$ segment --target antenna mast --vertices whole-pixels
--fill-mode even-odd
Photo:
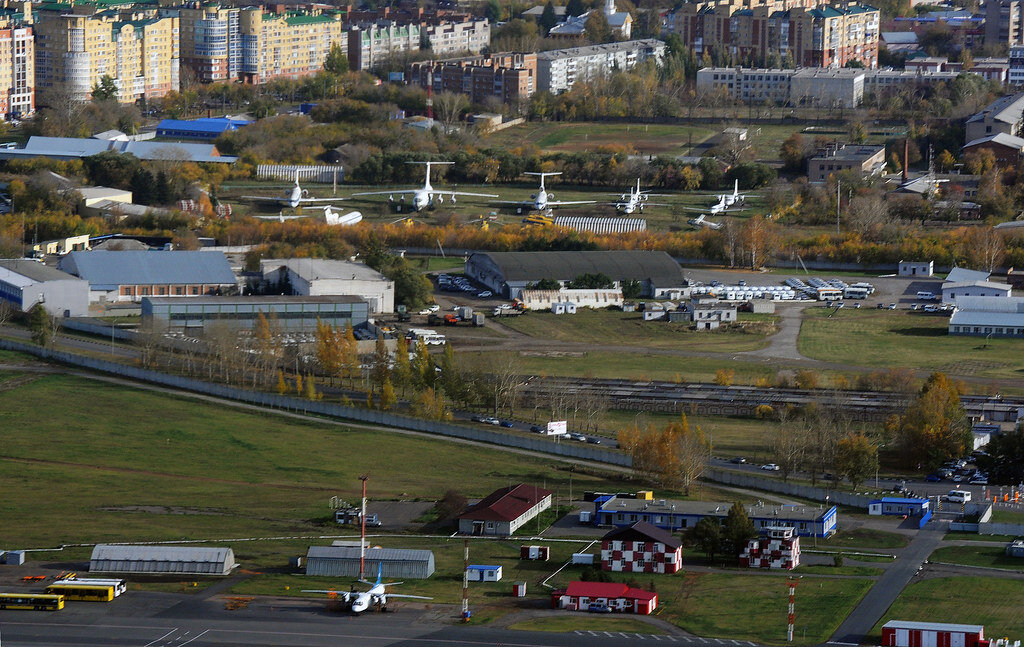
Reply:
[[[365,535],[366,525],[366,509],[367,505],[366,488],[367,475],[363,475],[359,477],[362,483],[362,496],[360,522],[361,537],[360,544],[360,563],[359,580],[365,579],[365,565],[366,543]]]

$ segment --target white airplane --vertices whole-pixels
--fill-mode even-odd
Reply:
[[[371,582],[364,580],[359,580],[359,582],[372,586],[368,591],[360,592],[355,591],[313,590],[303,590],[304,593],[322,593],[342,599],[353,613],[360,613],[367,610],[372,606],[378,606],[382,609],[386,607],[388,598],[401,598],[430,600],[434,598],[421,596],[387,593],[386,587],[402,584],[402,582],[382,583],[382,567],[379,563],[377,582]]]
[[[727,207],[732,206],[738,203],[742,205],[745,201],[746,194],[740,194],[738,190],[738,178],[734,185],[734,191],[730,194],[721,194],[716,196],[716,199],[720,201],[724,200]]]
[[[299,174],[296,170],[295,177],[295,182],[290,192],[284,196],[242,196],[242,199],[258,201],[268,201],[275,202],[283,206],[295,208],[301,205],[341,201],[341,198],[312,198],[308,197],[308,191],[300,187],[299,180]]]
[[[427,162],[406,162],[410,164],[420,164],[426,166],[426,175],[424,184],[421,188],[415,189],[354,193],[351,197],[373,195],[389,195],[389,202],[394,202],[394,196],[399,194],[401,204],[405,203],[405,195],[413,195],[411,206],[414,211],[420,211],[430,206],[435,202],[439,205],[443,203],[444,196],[448,196],[453,205],[457,202],[455,196],[498,197],[494,194],[485,194],[446,190],[438,190],[433,188],[430,181],[430,170],[432,165],[450,165],[454,162]]]
[[[545,184],[545,177],[561,175],[561,172],[527,172],[523,175],[540,176],[540,187],[538,193],[530,195],[530,201],[497,201],[496,204],[508,204],[517,206],[517,213],[522,213],[523,208],[543,212],[553,207],[569,205],[590,204],[596,204],[596,201],[553,201],[555,195],[546,191]]]
[[[362,220],[362,214],[358,211],[353,211],[343,215],[335,211],[333,206],[315,207],[323,210],[326,224],[330,226],[349,226],[354,225]],[[254,216],[255,218],[263,220],[272,220],[282,222],[309,217],[305,215],[291,215],[285,216],[283,212],[279,212],[278,216]]]
[[[722,223],[718,223],[707,220],[705,214],[701,214],[696,218],[688,220],[688,224],[697,228],[707,227],[713,230],[718,230],[722,229],[723,225]]]
[[[670,206],[662,203],[650,203],[649,198],[653,195],[657,195],[640,189],[640,180],[638,177],[635,189],[631,185],[629,195],[621,194],[619,202],[613,203],[617,210],[625,214],[632,214],[637,211],[642,212],[645,206]]]

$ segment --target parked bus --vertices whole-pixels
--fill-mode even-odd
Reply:
[[[57,611],[63,609],[65,599],[63,595],[45,594],[7,593],[0,593],[0,609],[21,610],[34,610]]]
[[[127,591],[126,581],[122,579],[83,578],[71,577],[55,581],[54,584],[68,584],[93,586],[98,585],[106,585],[114,587],[114,596],[117,597]]]
[[[869,293],[868,289],[862,287],[848,286],[843,290],[844,298],[851,299],[865,299],[868,297]]]
[[[55,583],[50,585],[46,588],[46,592],[50,594],[62,595],[66,600],[107,602],[112,601],[114,596],[114,585],[85,585],[78,583]]]
[[[840,301],[843,297],[843,290],[830,287],[819,287],[817,290],[817,299],[820,301]]]

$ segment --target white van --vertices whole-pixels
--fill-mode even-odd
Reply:
[[[947,501],[965,503],[971,501],[971,492],[964,490],[951,490],[947,495]]]
[[[918,291],[917,294],[917,299],[927,301],[935,300],[935,294],[931,292],[927,291]]]

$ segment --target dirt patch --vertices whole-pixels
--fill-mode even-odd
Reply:
[[[26,385],[39,379],[40,375],[28,375],[24,376],[20,376],[9,379],[8,380],[0,381],[0,392],[11,390]]]
[[[525,350],[520,352],[520,355],[526,357],[549,357],[553,358],[564,357],[586,357],[586,351],[563,351],[555,350],[547,351]]]
[[[206,515],[221,516],[226,513],[210,510],[189,508],[173,506],[155,506],[134,505],[130,506],[102,507],[97,509],[102,511],[113,512],[156,514],[195,515]]]

